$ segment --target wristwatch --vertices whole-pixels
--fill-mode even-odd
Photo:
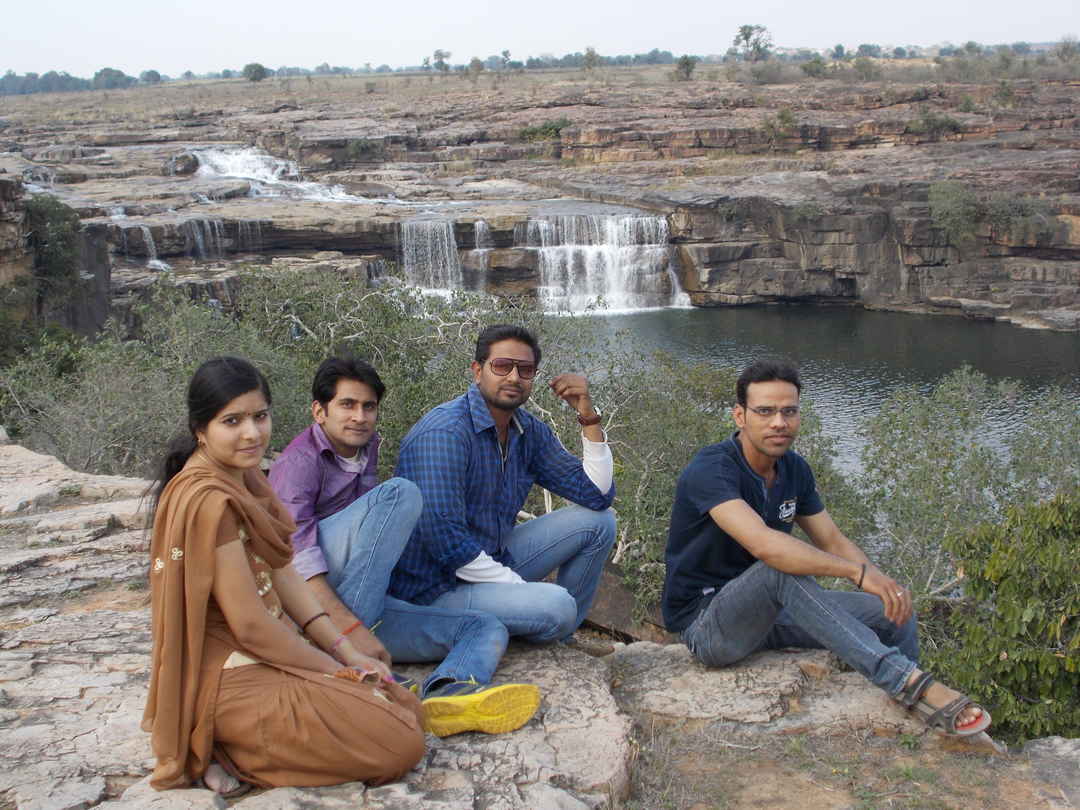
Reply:
[[[577,416],[577,421],[581,426],[586,427],[599,424],[602,418],[600,410],[594,407],[594,415],[590,417],[585,417],[579,414]]]

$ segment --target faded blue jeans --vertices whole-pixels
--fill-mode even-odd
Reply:
[[[898,695],[918,663],[917,625],[914,614],[904,625],[896,626],[885,617],[880,597],[862,592],[830,591],[821,587],[813,577],[785,574],[758,561],[719,591],[680,636],[694,655],[706,665],[716,667],[730,665],[761,649],[800,647],[828,649],[891,696]]]
[[[506,626],[509,634],[537,644],[568,639],[586,618],[591,607],[602,572],[615,538],[615,513],[610,509],[598,511],[575,505],[563,508],[517,525],[512,531],[506,545],[515,561],[514,570],[528,582],[516,584],[460,582],[455,588],[439,596],[432,604],[443,608],[461,610],[478,610],[495,616]],[[539,581],[558,568],[555,584]]]
[[[318,541],[328,566],[327,579],[345,605],[378,636],[395,663],[441,662],[423,683],[424,690],[437,681],[474,679],[481,684],[489,683],[509,641],[506,627],[492,615],[477,611],[411,604],[386,595],[389,579],[421,512],[422,500],[419,489],[409,480],[393,478],[376,487],[339,512],[318,522]]]

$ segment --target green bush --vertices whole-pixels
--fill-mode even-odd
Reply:
[[[946,545],[962,564],[970,604],[954,613],[952,621],[958,644],[935,662],[956,686],[986,703],[994,718],[996,734],[1022,739],[1056,734],[1068,737],[1080,737],[1080,557],[1077,553],[1077,539],[1080,535],[1080,489],[1073,489],[1045,503],[1009,509],[1003,521],[982,525],[972,532],[952,538]]]
[[[562,129],[570,127],[572,122],[568,119],[564,117],[559,119],[550,120],[541,124],[525,127],[519,132],[519,137],[526,142],[534,142],[548,140],[555,140],[559,139]]]
[[[919,118],[907,125],[906,132],[910,134],[928,136],[936,140],[947,134],[958,132],[963,128],[960,122],[949,116],[939,113],[928,107],[922,107]]]
[[[958,182],[949,181],[931,184],[929,191],[930,212],[933,225],[944,232],[953,245],[960,245],[973,239],[983,215],[983,211],[975,192]]]
[[[33,250],[34,258],[35,313],[40,321],[46,316],[49,303],[70,295],[78,280],[78,242],[79,218],[78,213],[47,193],[30,196],[26,203],[26,220],[29,243]]]

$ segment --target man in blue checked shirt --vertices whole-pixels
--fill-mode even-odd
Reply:
[[[390,594],[409,602],[459,610],[479,610],[499,617],[511,635],[538,643],[569,640],[587,615],[615,535],[613,463],[584,375],[566,373],[553,377],[549,383],[555,394],[576,410],[583,429],[583,458],[569,454],[548,426],[521,407],[530,397],[541,356],[540,346],[529,330],[509,324],[485,328],[478,337],[472,371],[475,383],[461,396],[434,408],[411,429],[401,444],[396,474],[418,485],[424,500],[421,516],[391,576]],[[576,504],[515,526],[516,519],[534,482]],[[557,585],[540,581],[557,568]]]

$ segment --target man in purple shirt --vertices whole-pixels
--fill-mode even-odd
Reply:
[[[295,437],[271,468],[269,481],[298,524],[293,536],[294,568],[309,582],[322,607],[358,650],[389,665],[392,660],[401,663],[441,661],[421,687],[431,732],[443,736],[473,729],[493,733],[513,730],[531,719],[540,701],[537,687],[524,684],[488,685],[508,642],[506,627],[490,613],[415,605],[387,595],[388,580],[421,513],[422,500],[417,485],[398,477],[378,485],[377,470],[380,439],[375,427],[385,387],[372,365],[352,357],[331,357],[320,365],[313,382],[312,425]]]

